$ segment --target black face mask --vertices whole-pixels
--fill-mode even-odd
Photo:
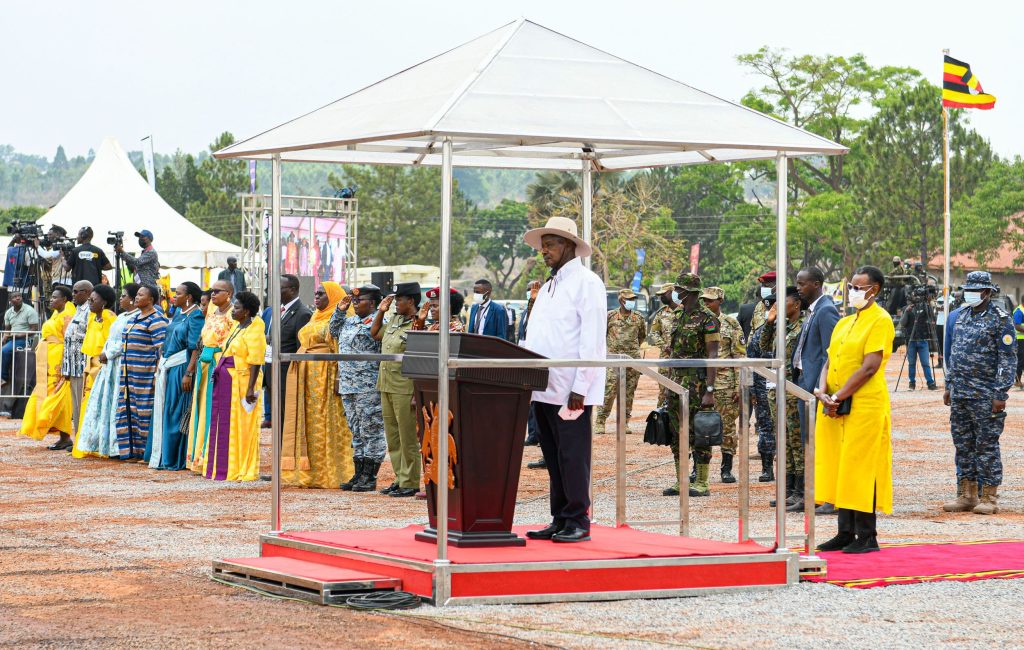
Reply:
[[[139,239],[138,242],[138,244],[141,249],[145,249],[146,248],[146,244],[143,239]]]

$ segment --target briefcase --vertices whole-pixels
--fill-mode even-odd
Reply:
[[[654,410],[648,416],[644,436],[644,443],[653,445],[666,446],[671,445],[672,437],[670,428],[668,412],[666,408],[662,407]]]
[[[700,410],[694,414],[693,425],[694,447],[699,448],[704,448],[722,445],[723,441],[722,420],[720,414],[714,410]]]

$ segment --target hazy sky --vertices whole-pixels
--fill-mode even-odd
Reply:
[[[998,96],[995,110],[972,112],[972,123],[1001,156],[1024,155],[1024,75],[1021,71],[1021,28],[1024,24],[1024,2],[798,2],[786,0],[743,2],[557,0],[501,2],[475,0],[338,2],[307,0],[175,0],[171,2],[106,1],[0,0],[0,55],[4,61],[0,105],[0,144],[11,144],[19,151],[51,156],[61,143],[70,156],[86,153],[108,135],[117,136],[127,149],[138,149],[140,138],[152,133],[157,151],[200,151],[221,131],[228,130],[241,139],[258,133],[522,16],[619,56],[725,98],[737,101],[758,80],[736,65],[735,56],[768,45],[802,53],[865,54],[872,65],[915,66],[938,84],[941,79],[941,48],[949,47],[953,56],[969,62],[986,91]]]

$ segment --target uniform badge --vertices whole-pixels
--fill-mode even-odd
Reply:
[[[1009,334],[1005,334],[1002,339],[1003,344],[1007,346],[1010,346],[1013,342],[1013,337]]]

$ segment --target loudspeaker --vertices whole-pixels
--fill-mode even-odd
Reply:
[[[383,296],[386,296],[393,292],[394,286],[394,272],[371,272],[371,283],[380,288]]]

